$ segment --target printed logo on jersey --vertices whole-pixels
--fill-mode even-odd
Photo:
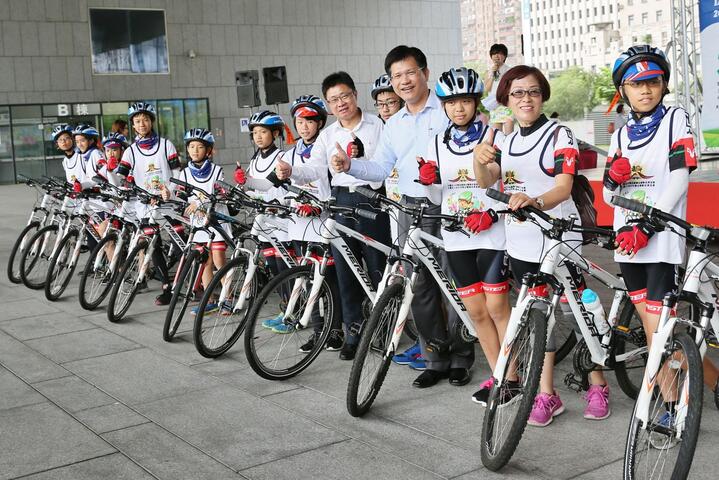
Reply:
[[[77,177],[75,175],[71,175],[70,178],[70,183],[73,183],[77,181]]]
[[[516,173],[512,170],[507,170],[506,172],[505,170],[504,180],[503,182],[505,186],[516,185],[520,185],[524,183],[524,182],[518,179],[517,180]]]
[[[449,182],[453,183],[462,182],[475,182],[475,179],[470,176],[469,173],[468,169],[464,168],[461,168],[457,170],[457,175],[454,179],[450,179]]]
[[[393,168],[389,176],[385,181],[385,186],[387,195],[390,199],[394,201],[399,202],[401,198],[401,194],[399,190],[398,183],[399,174],[396,168]]]
[[[148,163],[146,171],[145,179],[145,184],[144,188],[152,193],[157,193],[161,190],[163,183],[161,176],[161,170],[156,167],[154,163]]]
[[[654,177],[643,173],[643,167],[640,163],[639,165],[633,165],[631,168],[631,179],[635,179],[644,180],[649,179]]]
[[[468,212],[472,210],[485,210],[485,204],[478,198],[474,195],[472,191],[466,190],[461,192],[452,193],[448,195],[446,200],[448,209],[452,214]]]

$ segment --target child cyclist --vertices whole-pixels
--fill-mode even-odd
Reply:
[[[188,157],[188,166],[179,173],[178,178],[208,194],[214,194],[216,182],[224,180],[223,168],[213,163],[211,159],[215,142],[214,136],[209,130],[202,128],[192,128],[185,133],[184,141]],[[207,287],[213,276],[213,266],[219,269],[226,263],[225,253],[227,246],[220,233],[215,231],[215,236],[209,247],[210,253],[205,264],[202,276],[203,287]],[[202,206],[204,200],[201,194],[191,193],[188,199],[188,205],[185,211],[185,215],[194,215]],[[205,244],[210,240],[208,232],[198,230],[193,239],[194,243]],[[210,300],[206,305],[205,314],[219,309],[215,300]],[[216,209],[221,213],[228,215],[227,207],[217,204]],[[198,310],[195,306],[191,311],[195,315]],[[225,226],[225,230],[229,233],[229,229]]]
[[[468,237],[463,233],[442,228],[442,235],[451,272],[459,293],[473,322],[483,351],[491,369],[495,366],[510,313],[508,275],[504,228],[493,208],[496,202],[490,199],[472,176],[473,148],[487,137],[493,137],[498,134],[480,120],[477,108],[483,89],[482,81],[475,70],[462,67],[452,69],[440,75],[435,90],[451,123],[444,133],[436,135],[430,142],[427,149],[427,160],[419,158],[419,182],[430,187],[430,194],[441,207],[443,214],[459,214],[464,216],[464,227],[472,234]],[[480,389],[473,396],[474,401],[485,405],[493,382],[492,377],[481,384]],[[498,180],[491,187],[499,188]]]
[[[604,178],[604,201],[611,205],[611,196],[618,195],[634,199],[681,218],[686,218],[687,195],[690,171],[696,168],[695,146],[687,112],[679,107],[666,107],[662,100],[668,92],[670,66],[665,55],[660,49],[645,45],[638,45],[630,48],[619,56],[615,62],[612,74],[613,83],[630,109],[628,122],[613,133]],[[683,237],[668,231],[655,231],[650,224],[641,221],[634,223],[641,216],[620,208],[614,208],[614,227],[617,231],[615,259],[618,263],[632,300],[641,319],[649,342],[657,326],[662,308],[663,296],[676,288],[677,267],[684,262],[685,241]],[[704,382],[717,393],[718,370],[709,359],[704,358]],[[670,422],[673,411],[669,401],[662,422]]]
[[[171,193],[174,188],[168,179],[178,176],[180,166],[180,162],[174,145],[167,139],[159,137],[154,130],[154,123],[156,119],[155,107],[151,103],[137,102],[130,105],[128,112],[129,120],[137,135],[133,144],[128,148],[124,152],[117,170],[117,174],[153,194],[162,195],[163,190]],[[155,300],[155,305],[168,305],[171,299],[171,286],[166,262],[162,250],[161,240],[159,236],[152,260],[161,277],[162,285],[162,292]],[[142,219],[146,210],[143,205],[137,204],[137,217]]]
[[[75,149],[73,133],[73,128],[67,124],[59,124],[54,127],[51,134],[54,143],[64,156],[62,166],[65,173],[66,181],[74,186],[76,181],[81,183],[85,178],[85,167],[82,156]]]
[[[390,80],[389,75],[385,73],[379,76],[375,81],[371,90],[371,95],[379,116],[383,122],[387,122],[387,120],[404,106],[404,101],[395,93]]]

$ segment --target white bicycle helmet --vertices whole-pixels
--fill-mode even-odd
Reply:
[[[475,70],[464,67],[453,68],[441,75],[436,82],[435,91],[440,100],[447,100],[452,98],[472,96],[478,98],[483,94],[484,86],[479,76]]]

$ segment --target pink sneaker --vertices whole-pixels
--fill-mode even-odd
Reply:
[[[539,393],[534,399],[534,403],[528,422],[529,425],[542,427],[546,426],[552,422],[554,417],[564,412],[564,407],[560,398],[555,392],[554,394]]]
[[[584,418],[592,420],[602,420],[607,418],[611,413],[608,400],[609,394],[609,386],[591,385],[584,397],[587,402],[587,405],[584,411]]]

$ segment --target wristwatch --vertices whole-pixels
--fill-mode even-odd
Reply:
[[[538,206],[539,206],[540,210],[543,210],[544,206],[544,201],[541,197],[537,197],[534,199]]]

